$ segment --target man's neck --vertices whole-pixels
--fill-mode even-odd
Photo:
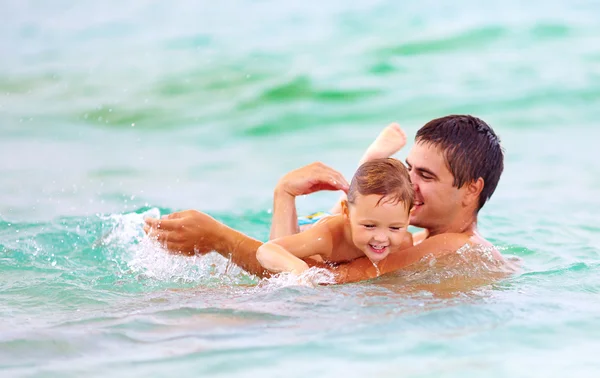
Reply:
[[[457,233],[471,235],[477,233],[477,217],[478,216],[474,215],[469,217],[458,217],[450,223],[439,227],[431,228],[426,229],[427,237],[429,237],[447,233]]]

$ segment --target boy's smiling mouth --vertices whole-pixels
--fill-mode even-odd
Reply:
[[[368,244],[371,250],[375,253],[380,254],[387,250],[388,245],[378,245]]]

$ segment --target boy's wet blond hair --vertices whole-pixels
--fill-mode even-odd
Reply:
[[[377,204],[378,205],[382,202],[395,204],[401,202],[405,204],[409,212],[412,207],[414,199],[414,191],[408,171],[402,162],[393,158],[384,158],[371,160],[361,165],[356,172],[351,181],[347,197],[348,203],[352,204],[355,202],[357,193],[363,195],[381,195],[382,197]]]

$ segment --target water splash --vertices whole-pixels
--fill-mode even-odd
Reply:
[[[257,289],[261,291],[277,289],[284,287],[295,286],[316,287],[320,285],[327,285],[336,283],[334,274],[326,269],[316,267],[312,267],[299,275],[285,272],[286,273],[280,273],[268,278],[262,279],[257,287]]]
[[[454,292],[455,293],[467,293],[482,288],[506,278],[518,272],[510,261],[503,261],[495,257],[496,252],[494,248],[466,245],[454,252],[437,258],[432,255],[425,256],[421,261],[393,274],[380,279],[384,282],[396,285],[400,284],[410,290],[423,290],[438,294]]]
[[[381,273],[378,267],[377,262],[371,260],[371,262],[373,265],[376,271],[376,277],[378,277],[382,274]]]
[[[107,246],[116,244],[121,245],[126,245],[132,243],[138,243],[145,239],[145,234],[143,231],[144,220],[148,218],[160,218],[160,210],[157,208],[152,208],[141,213],[113,214],[106,216],[100,216],[100,219],[109,227],[109,231],[104,234],[95,244],[97,246]]]
[[[143,230],[144,220],[149,217],[160,218],[160,211],[154,208],[141,213],[114,214],[102,218],[109,230],[95,245],[106,252],[107,258],[120,263],[119,265],[124,267],[122,273],[135,275],[139,279],[148,279],[163,282],[172,282],[192,284],[246,284],[255,282],[254,278],[228,260],[216,253],[210,253],[205,255],[187,256],[172,254],[156,240],[146,235]]]

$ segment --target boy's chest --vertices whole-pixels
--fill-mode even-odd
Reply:
[[[342,242],[341,244],[333,247],[332,254],[328,259],[329,261],[336,262],[344,262],[356,259],[364,256],[364,252],[357,248],[352,244]]]

